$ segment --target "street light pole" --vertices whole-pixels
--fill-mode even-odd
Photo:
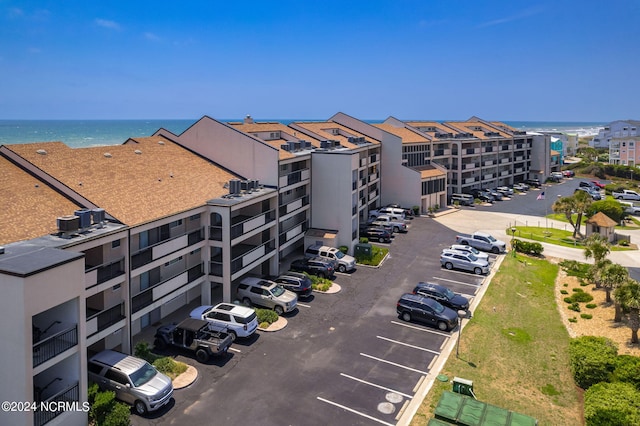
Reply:
[[[514,245],[514,241],[516,230],[517,230],[515,226],[511,227],[512,236],[511,243],[511,247],[513,255],[513,257],[516,257],[516,251]]]

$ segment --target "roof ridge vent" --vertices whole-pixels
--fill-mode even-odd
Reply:
[[[37,152],[35,153],[42,155],[47,155],[47,151],[44,149],[39,149],[35,151]]]

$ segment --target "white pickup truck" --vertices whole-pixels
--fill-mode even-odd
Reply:
[[[614,198],[620,200],[629,200],[640,201],[640,195],[637,191],[629,190],[626,189],[619,192],[612,192],[613,199]]]
[[[627,201],[629,202],[622,201],[618,202],[621,204],[623,208],[625,213],[633,215],[640,215],[640,206],[636,206],[633,202]]]
[[[390,229],[393,233],[403,232],[403,233],[408,231],[406,223],[402,220],[395,220],[391,216],[383,214],[379,214],[371,223],[371,225],[384,227],[386,229]]]
[[[486,233],[476,232],[470,235],[464,234],[460,234],[456,236],[456,244],[467,245],[476,248],[476,249],[493,253],[503,253],[506,248],[506,243],[496,239],[492,236]]]

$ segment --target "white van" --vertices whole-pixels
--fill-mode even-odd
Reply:
[[[456,200],[461,205],[466,206],[473,205],[474,203],[474,198],[472,195],[468,194],[459,193],[455,193],[451,195],[451,204],[455,204]]]

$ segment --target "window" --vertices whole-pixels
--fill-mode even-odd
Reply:
[[[189,217],[190,222],[191,221],[196,221],[200,219],[200,214],[195,214]]]
[[[181,219],[174,221],[169,224],[169,227],[172,228],[183,225],[182,224],[182,219]]]
[[[121,243],[120,240],[113,240],[111,244],[111,248],[114,249],[120,247]]]
[[[104,376],[108,379],[121,384],[124,385],[129,382],[128,381],[125,375],[113,370],[109,369]]]
[[[121,284],[118,284],[112,287],[112,291],[116,291],[120,289],[121,288]]]
[[[165,267],[167,267],[174,264],[179,262],[183,259],[181,255],[180,257],[172,259],[164,264]]]

